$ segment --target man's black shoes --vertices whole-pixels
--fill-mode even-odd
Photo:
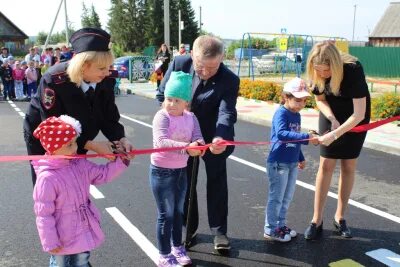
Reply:
[[[229,250],[231,248],[229,240],[226,235],[216,235],[214,238],[214,248],[217,250]]]

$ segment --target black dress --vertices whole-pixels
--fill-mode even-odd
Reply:
[[[343,68],[343,79],[340,86],[339,96],[332,95],[329,85],[330,79],[326,80],[325,88],[322,93],[318,91],[317,87],[312,91],[316,95],[320,95],[325,94],[326,100],[339,123],[342,124],[353,114],[353,99],[366,97],[366,107],[365,118],[358,125],[369,123],[370,119],[370,96],[363,69],[360,63],[356,62],[355,64],[344,64]],[[358,157],[360,153],[366,136],[366,132],[358,133],[353,133],[347,132],[340,137],[328,146],[320,145],[320,154],[322,157],[336,159],[353,159]],[[321,135],[331,130],[331,123],[320,111],[319,120],[319,130]]]

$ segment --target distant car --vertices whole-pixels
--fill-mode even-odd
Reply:
[[[132,66],[132,79],[135,80],[143,79],[148,80],[150,76],[154,70],[154,63],[149,59],[151,58],[142,57],[141,59],[137,60],[135,59]],[[113,65],[114,70],[118,70],[118,76],[121,78],[125,78],[129,79],[129,60],[136,57],[132,56],[123,56],[125,57],[120,57],[115,59]]]
[[[133,57],[131,56],[123,56],[125,57],[120,57],[115,59],[113,65],[114,70],[117,70],[118,72],[118,76],[121,78],[129,78],[129,60]]]

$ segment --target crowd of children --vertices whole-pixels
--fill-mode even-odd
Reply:
[[[0,63],[0,76],[2,84],[2,96],[3,100],[26,101],[30,101],[31,98],[36,92],[42,76],[50,66],[69,59],[72,57],[72,53],[65,45],[61,48],[56,48],[54,52],[51,47],[45,49],[40,56],[38,47],[33,47],[29,49],[29,53],[21,60],[16,60],[9,52],[8,48],[4,47],[1,48]]]

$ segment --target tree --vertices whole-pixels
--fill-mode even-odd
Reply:
[[[147,46],[154,46],[159,47],[164,41],[164,21],[163,0],[111,0],[111,6],[109,14],[110,19],[108,23],[108,28],[111,34],[113,42],[125,50],[134,51],[140,51]],[[185,24],[185,28],[182,32],[182,40],[186,43],[191,44],[198,35],[198,30],[197,23],[194,19],[194,13],[189,0],[170,0],[170,20],[171,44],[178,47],[178,11],[180,8],[182,15],[182,19]]]
[[[82,8],[81,23],[82,27],[91,27],[91,20],[88,9],[86,7],[83,1],[82,3]]]
[[[86,7],[83,1],[82,4],[82,8],[81,23],[82,27],[101,28],[101,25],[99,17],[93,5],[94,4],[92,4],[90,12],[89,11]]]
[[[191,4],[190,0],[177,0],[177,8],[181,10],[181,20],[182,20],[184,24],[184,28],[181,33],[182,41],[184,43],[192,45],[195,39],[199,36],[199,32],[198,23],[195,19],[195,13],[192,7],[191,8]],[[176,30],[178,33],[178,24]]]
[[[145,0],[144,7],[144,33],[146,45],[150,46],[150,45],[158,47],[164,42],[164,26],[163,19],[164,21],[163,10],[163,1],[157,0]]]
[[[93,5],[92,3],[91,10],[91,14],[90,19],[91,27],[96,28],[97,28],[101,29],[101,25],[100,21],[99,16],[95,10],[94,6]]]
[[[47,36],[48,34],[42,31],[40,31],[37,36],[36,43],[37,45],[41,45],[44,44],[47,38]]]

